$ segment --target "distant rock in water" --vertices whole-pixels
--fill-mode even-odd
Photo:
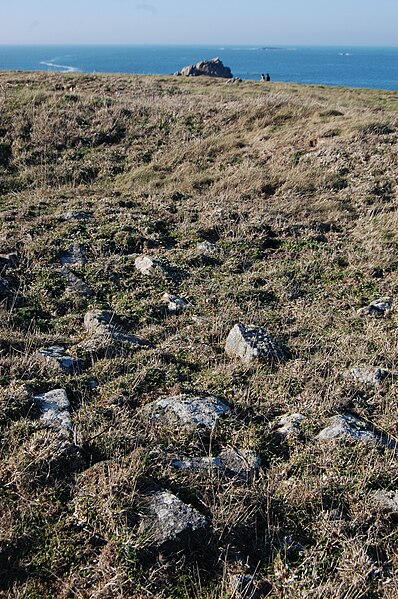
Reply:
[[[202,76],[217,77],[229,79],[233,78],[233,76],[230,68],[223,65],[222,61],[218,57],[208,61],[203,61],[199,62],[195,65],[190,65],[183,68],[179,71],[174,74],[180,76]]]

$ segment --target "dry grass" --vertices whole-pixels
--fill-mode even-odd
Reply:
[[[222,598],[231,596],[229,578],[234,573],[254,573],[258,583],[270,580],[273,598],[396,597],[397,537],[395,519],[374,510],[372,491],[398,488],[397,457],[394,452],[343,441],[324,448],[314,438],[329,416],[346,411],[357,414],[392,437],[398,437],[398,410],[396,376],[373,389],[342,379],[342,370],[357,365],[382,366],[398,375],[397,311],[382,319],[360,318],[356,310],[381,296],[398,296],[397,154],[397,92],[246,82],[233,86],[217,80],[130,76],[0,73],[0,253],[17,252],[18,262],[0,267],[9,289],[0,297],[0,421],[3,436],[0,445],[0,593],[5,597],[97,597]],[[193,552],[149,559],[137,530],[141,482],[153,479],[198,509],[211,522],[207,543]],[[128,330],[154,343],[154,348],[96,359],[85,372],[72,375],[37,360],[36,349],[58,343],[70,348],[84,339],[83,316],[90,307],[114,310]],[[210,436],[150,425],[139,418],[139,408],[162,395],[205,390],[228,401],[233,411]],[[277,366],[247,368],[227,358],[222,348],[231,325],[238,321],[266,326],[285,348],[287,359]],[[217,455],[224,447],[255,449],[263,464],[254,481],[237,483],[216,474],[175,471],[169,461],[175,455]],[[36,418],[32,395],[62,386],[71,401],[75,445],[66,446]],[[75,241],[84,245],[88,262],[73,271],[92,288],[91,298],[72,293],[59,273],[60,255]],[[177,268],[175,280],[143,277],[134,269],[134,258],[142,252],[164,258]],[[273,430],[274,418],[286,412],[300,412],[307,418],[301,437],[282,440]],[[168,315],[161,301],[163,292],[177,293],[189,303],[181,315]],[[196,245],[205,240],[216,243],[217,253],[211,258],[201,256]],[[62,215],[71,209],[89,212],[90,218],[65,220]]]

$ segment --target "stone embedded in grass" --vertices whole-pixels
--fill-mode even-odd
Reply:
[[[84,360],[77,358],[66,353],[65,348],[59,345],[55,345],[44,348],[39,349],[37,353],[51,361],[52,360],[58,363],[60,367],[64,370],[69,373],[74,373],[83,370],[86,365]]]
[[[89,297],[93,295],[93,291],[83,280],[78,277],[66,267],[64,265],[59,271],[60,276],[64,278],[67,284],[66,291],[76,293],[82,296]]]
[[[368,315],[369,316],[380,317],[384,317],[390,314],[392,309],[393,299],[390,297],[384,297],[370,303],[369,305],[358,310],[358,313],[362,316]]]
[[[112,311],[96,310],[91,310],[84,315],[84,324],[86,329],[89,334],[89,338],[77,345],[76,348],[95,354],[106,353],[113,354],[123,347],[133,348],[144,347],[154,347],[151,343],[136,336],[124,332],[118,324],[116,315]]]
[[[4,268],[13,267],[17,265],[19,261],[18,253],[14,252],[8,252],[10,253],[0,255],[0,271]]]
[[[72,429],[72,423],[70,415],[70,403],[64,389],[56,389],[33,397],[34,400],[40,408],[41,414],[41,419],[47,423],[48,423],[51,428],[70,433]]]
[[[264,328],[251,325],[244,325],[238,322],[230,331],[226,340],[225,349],[226,353],[231,357],[236,357],[241,359],[245,364],[249,364],[254,361],[268,361],[270,362],[282,360],[283,356],[282,350],[276,345],[270,333]]]
[[[212,256],[217,253],[218,250],[217,245],[208,241],[203,241],[197,245],[197,251],[201,254],[205,256]]]
[[[167,304],[167,311],[170,313],[178,313],[183,311],[188,305],[186,301],[179,297],[169,293],[165,293],[162,297],[162,301]]]
[[[390,515],[398,516],[398,490],[390,491],[379,490],[373,493],[373,498],[374,502],[379,510],[385,513],[392,514]]]
[[[75,220],[80,220],[87,219],[91,217],[90,213],[78,210],[71,210],[61,215],[62,219],[66,221]]]
[[[78,268],[83,266],[86,262],[86,257],[85,250],[83,245],[79,243],[74,243],[61,255],[60,260],[62,266],[69,267],[73,267]]]
[[[354,367],[343,372],[342,376],[346,379],[350,379],[359,383],[371,385],[379,385],[385,378],[389,376],[390,372],[386,369],[371,367]]]
[[[183,470],[197,470],[201,471],[218,470],[228,477],[246,481],[251,479],[260,466],[261,461],[259,456],[254,450],[237,450],[231,448],[223,450],[217,457],[200,457],[173,459],[172,464],[175,468]]]
[[[146,255],[139,255],[135,260],[135,269],[145,276],[162,276],[170,279],[174,279],[178,278],[181,273],[178,272],[178,268],[169,263],[165,260],[161,258],[157,258]]]
[[[301,427],[306,418],[301,413],[297,413],[287,414],[289,413],[283,415],[277,420],[276,425],[277,425],[276,432],[284,437],[295,436],[299,436],[301,432]]]
[[[346,440],[355,439],[367,443],[385,446],[394,449],[397,445],[394,441],[390,440],[383,434],[370,428],[366,422],[359,418],[350,414],[343,414],[334,416],[329,419],[329,425],[320,432],[316,438],[321,441],[340,440]]]
[[[184,546],[189,546],[194,541],[200,540],[207,529],[208,525],[207,521],[196,509],[182,501],[172,493],[164,490],[160,490],[146,497],[147,509],[147,514],[142,521],[140,527],[140,533],[147,537],[146,545],[154,547],[164,550],[176,550],[180,549]]]
[[[215,426],[219,417],[229,412],[230,408],[215,396],[192,396],[183,394],[176,396],[172,396],[159,399],[145,406],[142,411],[151,420],[162,422],[166,424],[173,424],[177,423],[195,428],[202,428],[210,430]]]

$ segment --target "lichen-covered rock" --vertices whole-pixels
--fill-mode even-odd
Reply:
[[[240,358],[244,364],[249,364],[254,361],[277,361],[282,359],[283,355],[282,351],[275,343],[270,333],[264,328],[251,325],[244,325],[238,322],[231,330],[226,339],[225,350],[230,357]]]
[[[65,389],[55,389],[46,393],[35,395],[33,399],[39,407],[41,414],[41,420],[45,421],[51,428],[64,432],[69,433],[72,431],[72,423],[70,413],[70,404]]]
[[[230,68],[225,66],[219,58],[214,58],[214,59],[199,62],[194,65],[189,65],[176,72],[175,75],[180,76],[204,76],[225,78],[229,79],[233,78],[233,76]]]
[[[152,347],[151,343],[136,336],[123,332],[122,328],[118,325],[116,316],[113,312],[100,310],[91,310],[84,315],[84,324],[89,336],[86,340],[80,343],[75,348],[80,350],[88,352],[92,354],[97,354],[109,352],[109,356],[123,347],[127,347],[131,349],[142,347]]]
[[[372,302],[367,306],[362,308],[357,312],[362,316],[366,315],[376,317],[384,317],[390,314],[391,310],[392,310],[393,300],[391,297],[383,297]]]
[[[188,305],[186,301],[179,297],[172,294],[166,293],[162,296],[162,300],[167,306],[167,311],[170,313],[178,313],[184,311]]]
[[[389,375],[389,371],[387,369],[371,367],[354,367],[343,372],[343,378],[352,380],[362,384],[373,385],[379,385]]]
[[[201,254],[205,256],[212,256],[217,253],[218,250],[217,245],[208,241],[203,241],[197,245],[197,251]]]
[[[146,545],[154,547],[164,550],[177,550],[189,545],[203,537],[203,533],[207,531],[208,523],[204,517],[195,509],[191,506],[183,502],[178,497],[167,491],[163,490],[159,490],[147,497],[147,514],[142,521],[140,527],[140,532],[147,537]]]
[[[229,412],[230,408],[218,398],[214,396],[193,396],[181,394],[181,395],[161,398],[145,406],[142,411],[149,419],[167,424],[172,424],[177,423],[194,428],[212,429],[215,425],[219,417]]]
[[[61,255],[60,260],[62,266],[79,268],[83,266],[86,262],[86,258],[85,249],[83,245],[79,243],[74,243]]]
[[[57,363],[62,369],[69,373],[73,373],[78,372],[84,369],[86,365],[84,360],[77,358],[66,353],[65,347],[59,345],[55,345],[44,348],[39,349],[37,353],[38,357],[42,357],[49,361],[53,361]]]
[[[277,420],[276,425],[276,432],[284,437],[295,436],[299,436],[301,432],[301,427],[306,418],[301,413],[297,413],[287,414],[289,413],[283,415]]]
[[[76,293],[81,296],[88,297],[92,296],[93,292],[91,288],[81,279],[78,277],[66,267],[62,267],[59,271],[60,276],[65,279],[66,283],[67,283],[66,290],[71,293]]]
[[[178,278],[178,271],[177,267],[169,263],[165,260],[160,258],[153,257],[146,255],[141,255],[136,258],[134,263],[136,270],[140,272],[143,276],[161,276],[165,277],[169,279],[173,279]]]
[[[398,516],[398,490],[390,491],[379,490],[374,493],[372,498],[376,507],[379,510],[383,512],[391,515]]]
[[[386,446],[392,448],[396,448],[396,443],[377,431],[371,430],[366,422],[357,417],[350,414],[343,414],[330,417],[328,426],[317,435],[317,439],[321,441],[327,441],[337,439],[341,439],[345,440],[354,439],[367,443]]]
[[[200,470],[198,471],[218,470],[227,477],[246,481],[251,479],[259,467],[261,462],[258,454],[252,450],[237,450],[230,448],[226,448],[216,457],[211,457],[207,456],[201,457],[192,457],[176,458],[172,460],[172,464],[175,468],[183,470]]]

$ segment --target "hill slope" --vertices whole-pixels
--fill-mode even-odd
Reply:
[[[2,212],[0,259],[0,423],[2,428],[0,482],[0,592],[8,597],[236,597],[240,596],[307,597],[396,597],[398,479],[395,442],[398,424],[397,380],[398,370],[397,318],[394,303],[398,291],[397,124],[398,93],[312,86],[159,77],[26,73],[1,73],[0,80],[0,204]],[[278,352],[248,361],[232,357],[223,350],[228,333],[236,323],[264,328]],[[209,399],[206,424],[197,425],[205,397]],[[153,402],[172,396],[170,412]],[[199,398],[193,423],[185,411]],[[251,354],[258,340],[255,333],[246,347]],[[149,275],[137,269],[145,255]],[[334,431],[317,436],[332,423]],[[218,417],[211,418],[218,398]]]

